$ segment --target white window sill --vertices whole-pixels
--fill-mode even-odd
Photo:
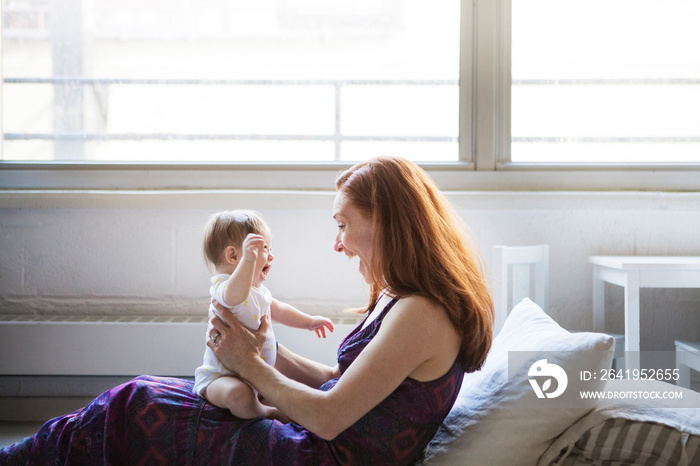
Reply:
[[[236,189],[271,190],[334,190],[336,174],[353,163],[303,164],[239,164],[233,165],[211,164],[104,164],[0,162],[0,189],[78,189],[101,190]],[[434,163],[423,166],[443,190],[452,191],[693,191],[700,191],[700,164],[658,165],[609,165],[604,167],[591,165],[500,164],[496,170],[475,169],[469,163]]]

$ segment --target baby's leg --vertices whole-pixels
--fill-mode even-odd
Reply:
[[[204,393],[205,398],[217,407],[229,409],[233,415],[241,419],[266,418],[271,418],[274,413],[273,408],[263,405],[258,399],[252,388],[242,380],[236,377],[230,376],[223,376],[213,381],[206,389]]]

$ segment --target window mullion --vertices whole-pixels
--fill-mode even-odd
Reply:
[[[473,165],[475,161],[475,117],[474,108],[475,89],[474,74],[475,58],[475,27],[474,2],[470,0],[461,0],[460,19],[460,61],[459,84],[459,161]]]
[[[512,57],[511,51],[512,25],[512,0],[498,0],[499,10],[497,19],[498,25],[497,31],[498,35],[497,51],[498,55],[497,68],[497,83],[498,89],[496,115],[496,148],[495,161],[496,169],[511,162],[511,93],[512,75],[511,71]]]
[[[475,69],[474,78],[475,82],[474,93],[475,116],[474,120],[475,150],[476,169],[480,171],[492,171],[496,169],[499,151],[503,146],[503,142],[498,139],[502,136],[503,113],[505,109],[501,104],[505,96],[501,95],[504,87],[502,83],[503,76],[502,37],[510,33],[502,31],[504,26],[502,16],[505,0],[475,0],[474,5],[475,9],[474,14]]]

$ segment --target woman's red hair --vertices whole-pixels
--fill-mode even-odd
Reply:
[[[448,314],[451,321],[462,337],[460,360],[466,372],[478,370],[483,364],[491,345],[494,314],[492,301],[484,275],[480,256],[474,247],[464,225],[449,202],[426,173],[412,162],[396,157],[379,157],[358,164],[343,172],[336,179],[337,189],[345,194],[353,205],[361,210],[373,223],[373,248],[370,269],[370,298],[367,310],[373,305],[382,290],[387,288],[397,296],[419,295],[428,297],[440,303]]]

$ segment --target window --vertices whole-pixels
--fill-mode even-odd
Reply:
[[[511,141],[510,152],[511,162],[645,163],[700,162],[700,55],[697,50],[700,39],[700,2],[692,0],[512,0],[512,42]]]
[[[437,2],[414,0],[340,0],[330,5],[322,0],[182,0],[176,5],[164,0],[3,0],[3,150],[0,159],[0,188],[184,188],[331,189],[339,166],[377,154],[399,154],[422,163],[444,190],[700,190],[700,57],[694,49],[700,34],[693,21],[700,8],[695,0],[448,0]]]
[[[175,3],[165,0],[3,0],[4,160],[143,162],[326,162],[364,159],[367,153],[401,153],[417,161],[458,161],[459,46],[460,4],[455,0],[433,3],[416,0],[343,0],[330,3],[322,0],[185,0]]]

